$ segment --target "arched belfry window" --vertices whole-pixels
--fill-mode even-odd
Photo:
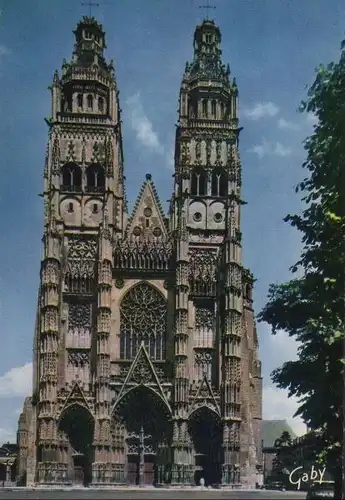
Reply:
[[[224,103],[222,101],[220,104],[220,114],[221,119],[224,119],[225,111]]]
[[[98,100],[98,110],[102,113],[104,113],[104,99],[101,97],[99,97]]]
[[[83,106],[83,96],[82,94],[78,94],[77,97],[77,104],[78,108],[82,108]]]
[[[151,359],[158,360],[164,360],[166,356],[167,304],[161,293],[155,288],[147,283],[139,283],[133,287],[126,293],[121,302],[120,309],[120,359],[134,359],[142,342],[143,342],[146,349]]]
[[[93,164],[88,167],[86,174],[87,178],[87,191],[92,192],[100,192],[104,191],[105,187],[105,177],[104,170],[102,166],[98,164]]]
[[[207,191],[207,179],[206,172],[202,169],[197,169],[192,172],[191,177],[191,195],[200,196],[206,195]]]
[[[62,167],[61,172],[62,179],[61,180],[61,190],[75,192],[81,191],[82,179],[82,175],[81,168],[77,164],[73,163],[67,163]]]
[[[212,185],[211,192],[212,196],[218,196],[222,197],[227,195],[228,187],[227,177],[225,172],[223,171],[225,170],[214,170],[212,173]]]
[[[211,110],[212,118],[216,118],[216,101],[214,100],[212,100],[211,105]]]
[[[203,117],[207,117],[207,106],[208,104],[206,99],[205,98],[202,102],[202,113]]]
[[[93,108],[93,97],[90,93],[87,97],[87,105],[89,110],[92,110]]]

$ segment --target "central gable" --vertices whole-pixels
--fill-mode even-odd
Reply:
[[[165,220],[165,216],[163,210],[150,174],[146,174],[146,180],[142,186],[135,204],[132,215],[128,222],[126,229],[126,236],[146,239],[166,237],[167,235],[167,230]]]

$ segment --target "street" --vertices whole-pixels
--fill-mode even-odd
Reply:
[[[205,500],[230,499],[254,499],[267,500],[271,499],[292,500],[304,500],[306,496],[306,492],[288,492],[257,490],[212,490],[190,489],[186,490],[170,489],[126,489],[92,489],[87,488],[59,489],[52,489],[48,490],[36,489],[14,488],[16,489],[6,489],[0,490],[0,500],[5,499],[12,500],[54,500],[59,499],[64,500],[83,499],[81,500],[94,499],[108,500],[121,499],[125,500],[136,499],[148,500],[159,499],[175,499],[188,500],[204,498]]]

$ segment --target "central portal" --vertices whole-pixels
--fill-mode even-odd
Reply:
[[[171,440],[171,414],[168,406],[161,396],[156,393],[153,389],[143,385],[132,389],[127,392],[120,401],[116,409],[118,415],[123,422],[126,428],[126,446],[127,464],[126,468],[127,472],[127,483],[131,485],[155,485],[160,482],[162,476],[161,472],[167,468],[170,462],[169,449],[169,444]]]
[[[129,484],[134,484],[138,485],[142,484],[151,485],[155,483],[155,476],[156,454],[152,445],[152,435],[145,434],[143,426],[142,425],[139,434],[133,433],[129,433],[127,438],[128,472],[128,480]]]

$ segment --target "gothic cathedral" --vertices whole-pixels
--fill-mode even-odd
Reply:
[[[52,103],[44,176],[44,224],[43,249],[34,340],[34,379],[32,396],[26,399],[19,421],[19,483],[29,485],[111,485],[144,484],[196,485],[202,477],[207,484],[225,487],[254,486],[261,467],[261,440],[260,435],[262,382],[252,298],[253,276],[242,264],[242,237],[240,228],[241,190],[241,168],[239,153],[238,89],[221,57],[221,33],[213,21],[206,20],[194,30],[194,60],[186,65],[180,90],[178,122],[176,132],[174,186],[168,217],[164,212],[151,176],[147,175],[131,214],[127,213],[119,96],[113,63],[104,59],[105,35],[102,27],[93,17],[83,17],[75,31],[76,42],[71,62],[64,60],[61,74],[55,73],[51,87]]]

